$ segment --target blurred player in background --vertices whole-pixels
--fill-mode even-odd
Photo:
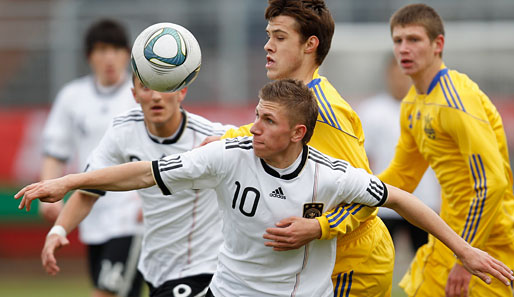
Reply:
[[[382,172],[393,158],[396,143],[400,135],[399,117],[401,101],[411,86],[411,80],[407,75],[403,74],[392,53],[386,56],[384,78],[388,90],[363,101],[356,109],[361,119],[365,137],[365,147],[373,172]],[[387,208],[380,208],[378,214],[387,227],[394,241],[400,231],[407,231],[413,253],[428,240],[426,232],[409,223],[394,211]],[[414,193],[419,198],[427,205],[438,212],[440,203],[440,188],[433,171],[429,168],[420,182]]]
[[[423,4],[406,5],[394,13],[389,22],[395,56],[403,72],[412,79],[413,85],[402,102],[400,115],[401,133],[394,158],[387,169],[379,175],[383,181],[409,191],[413,191],[429,165],[434,170],[441,186],[442,194],[441,216],[456,233],[473,246],[484,250],[510,267],[514,267],[514,202],[512,177],[505,133],[500,115],[489,99],[469,77],[454,70],[449,70],[442,60],[445,39],[442,19],[433,8]],[[460,261],[439,241],[429,235],[429,242],[418,250],[409,270],[400,283],[409,296],[468,296],[512,296],[512,286],[505,286],[495,280],[489,285],[485,285],[463,268]]]
[[[130,90],[131,83],[127,68],[130,56],[129,41],[124,28],[119,24],[111,20],[100,20],[92,25],[88,30],[85,37],[85,52],[93,74],[72,81],[61,89],[53,105],[43,133],[44,156],[41,179],[55,178],[63,175],[68,159],[77,158],[79,170],[85,169],[87,156],[97,145],[114,116],[135,106]],[[139,255],[142,228],[140,220],[141,202],[135,192],[120,193],[109,193],[98,201],[87,218],[80,224],[79,231],[80,240],[87,245],[90,274],[95,287],[93,296],[139,296],[143,278],[137,271],[137,259]],[[47,220],[54,222],[63,204],[52,204],[40,203],[40,212]]]
[[[264,16],[269,21],[266,29],[269,39],[265,45],[267,77],[272,80],[290,78],[303,81],[316,96],[319,107],[318,122],[309,145],[332,157],[349,161],[352,166],[370,171],[364,147],[364,136],[359,118],[356,113],[324,76],[319,76],[319,68],[329,51],[334,31],[334,21],[324,1],[270,0]],[[390,235],[382,221],[376,216],[377,208],[352,203],[340,207],[317,218],[319,221],[294,217],[277,223],[277,228],[269,228],[265,238],[277,240],[266,243],[271,247],[279,249],[297,248],[316,238],[329,239],[338,236],[338,246],[336,262],[332,276],[334,295],[347,294],[344,296],[387,296],[391,292],[394,261],[394,247]],[[250,135],[251,124],[228,132],[224,138],[246,135]]]
[[[254,137],[242,137],[220,141],[183,153],[171,155],[152,161],[133,162],[29,185],[18,192],[14,198],[24,197],[18,207],[30,209],[31,200],[40,199],[49,202],[58,201],[71,189],[123,190],[160,188],[163,195],[171,195],[170,199],[158,198],[170,204],[182,190],[215,188],[223,222],[224,241],[220,249],[218,266],[206,296],[250,296],[269,297],[304,296],[329,297],[334,296],[330,275],[334,264],[336,241],[316,240],[302,248],[279,252],[264,247],[265,240],[260,233],[284,217],[320,213],[339,204],[361,203],[372,206],[382,205],[393,208],[413,223],[432,233],[451,248],[471,272],[478,275],[487,283],[492,282],[489,273],[498,278],[507,286],[514,277],[505,265],[484,252],[472,247],[457,234],[434,212],[414,196],[397,188],[385,184],[364,170],[355,168],[345,161],[332,158],[306,145],[311,138],[318,114],[318,103],[311,91],[300,81],[288,79],[269,82],[260,91],[254,124],[251,128]],[[176,293],[174,297],[187,295]]]
[[[216,267],[218,250],[222,242],[221,224],[214,190],[187,190],[175,193],[170,197],[163,196],[157,186],[138,191],[143,202],[144,232],[141,256],[138,267],[150,288],[150,296],[154,297],[179,296],[183,297],[204,296]],[[159,159],[164,156],[187,151],[199,145],[206,136],[223,134],[230,127],[211,122],[199,116],[187,112],[180,107],[187,93],[187,88],[171,93],[161,93],[147,88],[133,75],[134,86],[132,90],[134,99],[142,107],[134,109],[114,118],[113,122],[98,146],[91,155],[88,161],[88,171],[134,161]],[[55,224],[69,233],[86,217],[102,192],[94,191],[88,194],[84,191],[77,191],[68,201]],[[68,241],[59,234],[48,235],[42,254],[42,263],[49,274],[56,274],[59,270],[55,257],[55,251]]]

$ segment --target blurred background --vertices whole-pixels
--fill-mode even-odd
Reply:
[[[85,274],[84,251],[75,234],[71,234],[72,246],[60,252],[64,270],[58,278],[46,276],[39,263],[39,253],[50,225],[37,216],[37,207],[27,213],[17,210],[17,202],[11,197],[21,185],[38,180],[41,157],[41,131],[57,91],[67,82],[89,72],[83,49],[84,30],[94,21],[106,17],[118,20],[128,28],[132,41],[145,27],[158,22],[174,22],[187,27],[197,38],[202,48],[202,67],[199,76],[190,89],[184,105],[186,109],[200,114],[210,119],[238,125],[251,122],[259,88],[266,82],[264,45],[266,41],[264,11],[268,1],[260,0],[175,0],[171,1],[111,0],[0,0],[0,141],[0,292],[0,296],[87,296],[89,283]],[[447,66],[467,74],[486,92],[502,114],[510,148],[514,148],[514,2],[510,0],[432,0],[423,2],[435,8],[445,20],[446,36],[444,59]],[[331,50],[319,72],[328,78],[346,100],[355,108],[366,98],[383,90],[385,86],[383,75],[385,59],[392,47],[387,20],[395,10],[413,1],[395,0],[325,0],[337,24]],[[411,258],[411,253],[402,253],[401,237],[397,246],[397,268],[395,279],[404,272]],[[404,296],[396,287],[393,296]]]

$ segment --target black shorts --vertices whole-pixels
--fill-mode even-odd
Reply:
[[[205,296],[210,283],[213,276],[213,274],[201,274],[178,279],[172,280],[167,281],[155,289],[151,284],[149,284],[150,292],[150,297],[188,297]]]
[[[126,236],[111,239],[102,244],[96,245],[87,245],[90,275],[93,281],[95,288],[115,294],[121,297],[140,297],[143,281],[143,277],[137,269],[137,265],[141,247],[141,236]]]

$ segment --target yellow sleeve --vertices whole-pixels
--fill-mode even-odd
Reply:
[[[397,144],[394,156],[388,167],[381,173],[376,176],[385,183],[399,188],[405,191],[412,193],[416,188],[428,167],[428,163],[420,153],[414,139],[409,130],[409,118],[408,113],[404,111],[402,105],[401,120],[400,118],[401,132],[400,137]]]
[[[358,228],[362,223],[366,221],[372,216],[376,216],[377,208],[375,207],[369,207],[361,204],[353,203],[355,204],[343,205],[325,213],[321,216],[316,218],[321,226],[322,234],[320,239],[329,240],[337,236],[338,234],[343,235],[347,234]]]
[[[467,168],[470,185],[473,185],[473,196],[466,201],[467,206],[460,208],[459,216],[466,220],[461,236],[474,247],[482,248],[486,242],[502,209],[502,200],[508,188],[508,182],[498,141],[494,130],[487,118],[486,111],[482,109],[476,117],[464,112],[455,112],[450,109],[446,109],[441,116],[443,128],[452,138],[455,142]],[[497,113],[495,109],[491,112]]]
[[[253,125],[253,123],[252,123],[240,127],[236,129],[232,128],[228,130],[227,131],[222,137],[221,135],[221,139],[232,138],[234,138],[240,136],[251,136],[250,129]]]

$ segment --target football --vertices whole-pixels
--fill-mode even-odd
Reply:
[[[201,50],[199,44],[193,34],[185,28],[179,25],[172,23],[158,23],[148,27],[138,35],[133,45],[131,53],[131,66],[134,73],[146,87],[159,92],[172,92],[177,91],[191,84],[196,78],[199,72],[201,64]]]

